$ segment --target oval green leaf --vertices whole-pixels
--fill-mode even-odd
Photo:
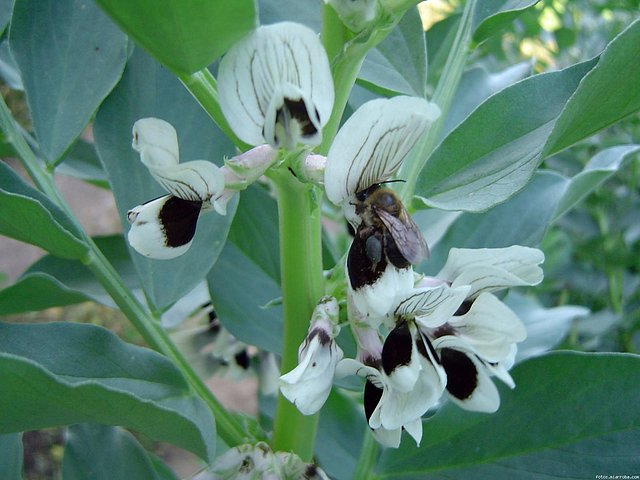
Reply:
[[[476,6],[473,19],[473,27],[474,31],[473,38],[474,42],[479,43],[496,34],[499,33],[525,10],[536,4],[540,0],[500,0],[486,1],[478,0]]]
[[[86,422],[126,426],[157,440],[166,441],[192,452],[209,462],[215,454],[215,423],[210,411],[204,402],[192,393],[187,383],[177,368],[165,357],[148,349],[126,344],[106,329],[92,325],[65,323],[33,324],[28,325],[0,323],[0,383],[3,387],[3,393],[0,397],[0,433],[9,433]]]
[[[451,404],[444,407],[432,419],[425,421],[423,440],[418,449],[406,439],[400,450],[385,450],[378,466],[380,478],[418,479],[433,475],[436,479],[466,467],[469,478],[485,478],[481,472],[502,471],[500,475],[486,478],[513,478],[514,471],[509,466],[522,465],[524,478],[539,478],[540,474],[558,475],[558,468],[568,469],[573,472],[586,470],[578,466],[583,463],[601,468],[590,472],[632,472],[638,469],[637,450],[622,447],[623,442],[638,438],[640,430],[640,390],[636,387],[640,381],[640,356],[617,354],[589,354],[570,352],[561,352],[532,359],[517,366],[512,373],[517,386],[513,391],[500,387],[502,405],[495,414],[487,414],[466,412]],[[595,452],[599,460],[592,459]]]
[[[127,57],[127,38],[93,2],[88,0],[16,0],[11,25],[10,40],[11,50],[20,70],[26,93],[31,117],[41,153],[50,164],[55,164],[82,131],[102,101],[120,79]]]
[[[544,156],[557,152],[640,110],[640,87],[637,82],[640,77],[640,63],[637,56],[640,51],[640,19],[636,21],[614,39],[601,54],[598,63],[585,77],[562,111],[544,148]]]
[[[192,73],[205,67],[228,50],[236,42],[256,26],[256,6],[254,0],[235,0],[231,2],[224,0],[164,0],[160,2],[153,0],[97,0],[98,4],[109,14],[120,27],[165,66],[178,73]]]
[[[443,140],[433,153],[425,167],[420,173],[416,187],[416,195],[421,196],[427,205],[447,210],[482,211],[504,201],[526,185],[540,162],[543,147],[563,107],[575,90],[583,77],[594,65],[597,60],[590,60],[559,71],[532,76],[509,87],[492,96],[483,103]]]
[[[45,196],[22,180],[6,163],[0,161],[0,234],[40,247],[59,257],[76,259],[83,257],[87,250],[87,246],[75,234],[78,230],[71,222],[66,215]]]

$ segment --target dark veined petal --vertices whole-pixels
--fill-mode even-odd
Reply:
[[[298,142],[315,146],[320,143],[322,128],[330,118],[334,97],[333,82],[326,53],[316,33],[303,25],[290,22],[284,22],[271,25],[261,26],[234,46],[221,61],[218,77],[219,96],[221,108],[230,126],[239,138],[252,145],[267,143],[275,147],[290,147]]]

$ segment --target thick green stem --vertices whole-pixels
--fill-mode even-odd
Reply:
[[[192,388],[208,405],[215,417],[218,434],[228,445],[236,445],[245,442],[244,431],[236,419],[229,414],[195,372],[161,326],[137,300],[125,285],[122,279],[91,238],[82,228],[73,213],[55,185],[52,175],[37,158],[17,128],[3,98],[0,98],[0,123],[8,141],[15,149],[22,164],[29,174],[38,188],[60,207],[77,227],[79,237],[87,246],[87,253],[81,260],[89,268],[123,313],[140,333],[151,348],[155,349],[170,358],[182,372]]]
[[[321,248],[321,192],[317,187],[299,182],[288,170],[283,169],[272,173],[277,192],[279,219],[281,278],[284,316],[284,330],[281,372],[287,372],[295,368],[298,362],[297,348],[306,336],[311,316],[316,304],[323,294],[323,274]],[[293,405],[280,394],[277,403],[272,444],[273,450],[294,452],[307,462],[312,459],[318,415],[304,416]]]
[[[209,115],[224,134],[242,151],[248,150],[251,146],[245,143],[237,137],[227,122],[223,114],[218,101],[217,83],[215,78],[207,68],[201,70],[192,74],[180,74],[179,79],[187,89]]]
[[[441,115],[419,142],[410,158],[405,162],[400,172],[399,177],[405,180],[401,193],[402,202],[409,204],[414,194],[417,180],[420,173],[437,144],[440,132],[458,86],[467,60],[468,48],[472,33],[473,14],[477,0],[467,0],[456,36],[442,73],[431,100],[438,105],[441,111]]]
[[[373,469],[378,459],[379,447],[371,432],[365,431],[362,447],[356,468],[353,475],[352,480],[371,480],[373,477]]]

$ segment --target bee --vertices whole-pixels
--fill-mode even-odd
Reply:
[[[428,248],[419,228],[411,218],[398,197],[392,190],[383,187],[379,183],[356,193],[355,212],[361,219],[347,258],[347,268],[353,290],[375,283],[390,263],[398,269],[405,269],[427,258],[429,254]]]

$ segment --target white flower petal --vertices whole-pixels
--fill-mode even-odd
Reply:
[[[337,378],[342,378],[347,376],[356,375],[365,378],[370,378],[374,379],[379,376],[379,371],[372,367],[365,365],[359,361],[351,358],[346,358],[339,361],[336,367],[335,376]]]
[[[261,26],[230,49],[221,61],[218,77],[220,106],[230,126],[239,138],[252,145],[268,143],[274,146],[289,146],[298,142],[316,145],[320,140],[320,131],[329,119],[333,105],[334,96],[333,83],[326,53],[316,33],[301,24],[283,22],[271,25]],[[317,134],[305,135],[305,130],[315,130]],[[297,121],[303,117],[312,123]]]
[[[167,195],[138,206],[128,212],[128,217],[131,227],[127,236],[130,245],[139,253],[145,256],[156,259],[172,259],[185,253],[189,248],[196,230],[197,221],[201,208],[201,202],[194,202],[180,199],[171,195]]]
[[[166,191],[179,198],[186,200],[208,202],[212,197],[216,196],[222,192],[224,188],[224,176],[220,168],[210,162],[202,160],[197,160],[174,165],[160,166],[153,166],[147,165],[151,174]]]
[[[368,317],[374,322],[378,322],[392,310],[395,304],[397,293],[411,289],[414,281],[412,268],[398,269],[391,264],[388,264],[385,270],[379,278],[372,284],[364,286],[355,290],[351,288],[351,283],[348,281],[348,290],[352,296],[354,307]]]
[[[171,124],[161,119],[151,117],[141,119],[135,122],[132,131],[133,137],[132,148],[141,154],[143,162],[146,166],[161,166],[174,165],[179,162],[179,150],[176,130]]]
[[[531,286],[540,283],[543,277],[542,269],[538,265],[544,261],[544,255],[540,250],[516,245],[507,248],[485,249],[451,249],[447,262],[437,277],[451,282],[453,286],[464,285],[473,285],[469,294],[472,298],[481,292],[490,292],[506,288],[526,285]]]
[[[416,337],[417,333],[415,325],[403,322],[388,333],[384,343],[381,358],[383,370],[386,376],[386,382],[390,387],[399,392],[408,392],[412,390],[420,374],[422,368],[416,343]]]
[[[317,412],[324,404],[330,392],[336,367],[343,355],[342,351],[333,340],[323,336],[319,330],[315,330],[310,334],[312,338],[306,340],[299,352],[302,356],[297,367],[286,374],[280,377],[280,389],[283,395],[305,415],[310,415]]]
[[[421,441],[423,431],[422,426],[422,418],[418,418],[413,421],[404,424],[404,428],[407,432],[415,441],[417,446],[419,446]]]
[[[475,299],[469,311],[465,315],[452,317],[448,322],[455,330],[455,334],[462,340],[470,345],[477,354],[484,360],[492,363],[504,360],[511,352],[514,343],[523,341],[526,337],[525,327],[515,313],[496,297],[488,293],[483,293]]]
[[[403,160],[426,130],[440,116],[440,110],[436,105],[420,98],[399,96],[389,99],[378,99],[365,103],[346,121],[336,136],[327,157],[325,172],[325,188],[328,199],[338,206],[347,202],[355,193],[391,178],[399,168]]]
[[[446,283],[436,287],[426,288],[420,288],[411,290],[398,296],[397,300],[397,306],[394,312],[395,316],[413,316],[418,324],[424,327],[431,328],[435,328],[445,323],[450,319],[467,297],[468,293],[470,287],[465,285],[453,288],[449,287]]]
[[[493,413],[499,408],[500,400],[498,391],[490,377],[486,365],[478,359],[474,353],[470,351],[464,343],[454,336],[447,336],[434,340],[433,345],[439,351],[441,360],[447,376],[447,384],[446,388],[450,398],[457,404],[466,410]]]
[[[385,447],[392,448],[397,448],[400,446],[402,430],[401,428],[394,429],[392,430],[388,430],[382,427],[377,428],[372,430],[375,440],[380,444]]]

